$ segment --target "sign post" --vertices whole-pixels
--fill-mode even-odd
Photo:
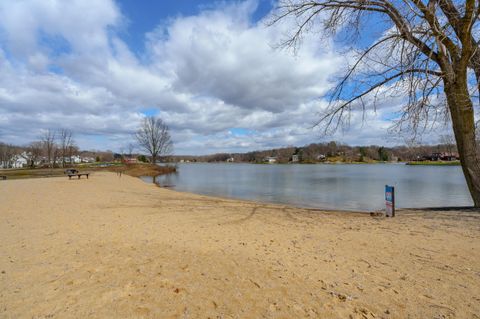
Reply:
[[[385,187],[385,191],[386,211],[386,217],[394,217],[395,215],[395,197],[394,188],[395,187],[386,185]]]

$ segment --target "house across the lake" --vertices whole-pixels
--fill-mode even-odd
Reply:
[[[423,157],[423,160],[436,161],[452,161],[459,160],[459,154],[454,152],[437,152]]]
[[[277,162],[277,157],[271,156],[267,157],[265,157],[264,159],[264,163],[265,162],[272,164]]]

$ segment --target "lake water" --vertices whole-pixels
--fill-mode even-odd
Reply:
[[[397,207],[410,207],[473,206],[460,166],[410,166],[402,164],[329,164],[303,165],[272,165],[216,163],[188,163],[179,165],[178,173],[157,177],[157,183],[163,186],[169,186],[176,190],[208,195],[276,203],[315,208],[370,211],[384,208],[384,188],[386,184],[395,186]],[[151,182],[151,178],[143,179]]]

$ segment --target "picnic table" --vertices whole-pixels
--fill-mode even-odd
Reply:
[[[91,173],[69,173],[68,176],[70,180],[73,177],[78,177],[78,180],[79,178],[80,180],[81,176],[86,176],[87,180],[89,178],[89,174]]]

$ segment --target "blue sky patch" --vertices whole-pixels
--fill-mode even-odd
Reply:
[[[124,41],[128,43],[130,48],[137,54],[141,54],[145,49],[145,35],[170,19],[178,17],[194,16],[205,10],[217,8],[220,5],[235,3],[241,3],[241,1],[195,0],[169,1],[144,1],[140,2],[137,0],[119,0],[117,2],[121,11],[127,18],[127,30],[121,36]],[[256,23],[267,15],[273,7],[273,0],[258,0],[256,9],[252,16],[252,22]]]
[[[235,135],[240,136],[250,135],[254,133],[254,131],[249,129],[243,128],[234,128],[230,129],[230,132]]]
[[[49,34],[41,30],[40,29],[38,37],[38,42],[40,46],[49,49],[49,53],[51,57],[56,57],[67,54],[71,53],[72,49],[70,44],[63,36],[59,35],[55,35]]]
[[[155,108],[145,108],[141,110],[141,113],[147,116],[156,116],[159,112],[159,110]]]

